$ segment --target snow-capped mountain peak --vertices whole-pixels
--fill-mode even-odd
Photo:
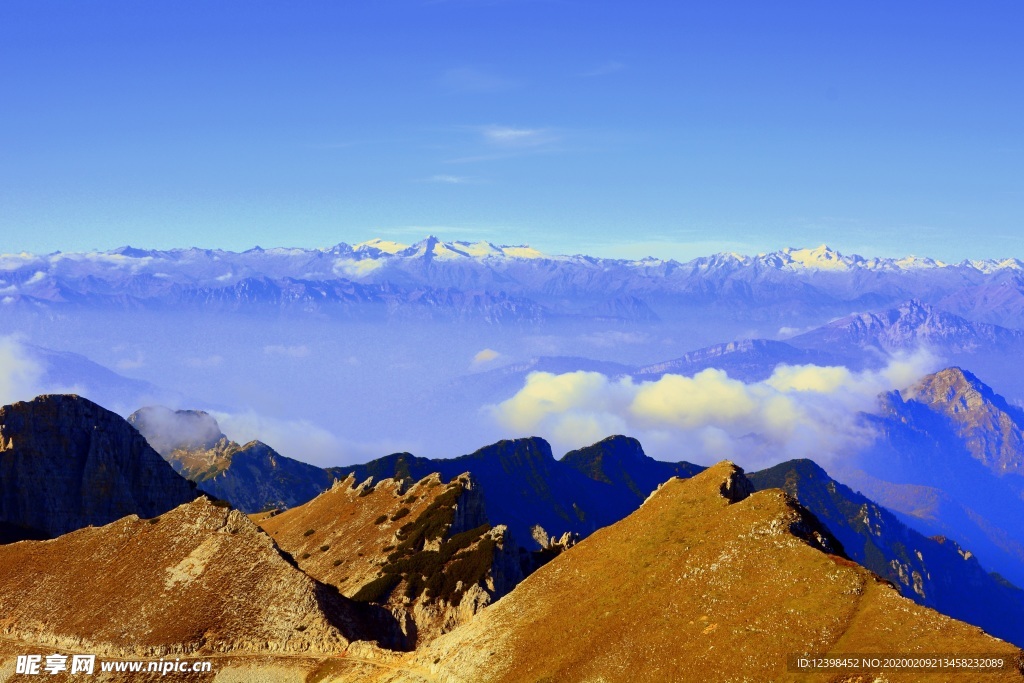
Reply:
[[[845,257],[837,251],[823,244],[815,248],[791,248],[783,249],[780,253],[784,260],[786,265],[792,268],[800,268],[822,270],[846,270],[850,268],[852,259]]]

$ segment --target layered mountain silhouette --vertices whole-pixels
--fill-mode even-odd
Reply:
[[[561,460],[555,459],[547,442],[537,437],[502,441],[457,458],[430,460],[405,453],[390,455],[360,466],[332,468],[338,477],[354,474],[357,480],[374,477],[419,479],[435,471],[448,480],[466,471],[479,483],[486,499],[490,518],[496,523],[506,524],[520,544],[532,537],[537,525],[548,535],[560,536],[568,531],[583,536],[620,519],[634,510],[659,483],[672,476],[689,476],[703,468],[686,462],[665,463],[646,456],[634,438],[612,437],[590,447],[569,454]]]
[[[548,255],[526,246],[504,246],[483,242],[445,242],[432,236],[411,245],[375,240],[355,245],[341,244],[325,249],[253,249],[240,253],[205,249],[150,250],[127,247],[104,253],[21,255],[8,272],[8,299],[18,309],[165,309],[169,307],[199,307],[217,311],[272,310],[377,318],[477,319],[492,322],[536,322],[560,316],[653,323],[676,314],[680,304],[753,315],[861,310],[893,305],[914,297],[978,319],[1020,326],[1024,299],[1020,261],[1014,259],[944,263],[925,258],[868,258],[840,253],[823,245],[816,248],[791,248],[750,256],[723,252],[684,263],[652,257],[638,260]]]
[[[178,475],[123,418],[83,398],[73,395],[43,395],[31,401],[0,407],[0,528],[7,541],[23,538],[49,538],[87,526],[105,524],[131,514],[152,518],[197,497],[196,486]]]
[[[143,519],[135,512],[103,526],[78,529],[49,541],[26,541],[0,547],[5,576],[0,595],[3,617],[0,657],[42,649],[86,650],[117,659],[201,655],[220,657],[227,676],[239,679],[305,677],[321,680],[679,680],[784,677],[790,655],[850,652],[1001,654],[1015,661],[1020,651],[978,629],[900,597],[899,590],[926,604],[992,621],[989,631],[1016,639],[1012,621],[1002,632],[996,617],[1011,619],[1020,592],[988,574],[954,542],[917,535],[885,511],[834,481],[812,462],[795,462],[749,477],[729,462],[708,468],[652,461],[632,438],[613,437],[555,460],[542,439],[506,440],[459,458],[432,461],[401,453],[332,475],[346,477],[304,505],[246,516],[204,496]],[[100,462],[128,473],[118,480],[133,501],[146,498],[157,476],[196,492],[124,421],[77,397],[44,397],[1,410],[4,458],[33,443],[38,461],[58,461],[57,452],[104,454]],[[156,443],[201,449],[221,442],[220,433],[202,413],[162,414],[192,428],[187,439]],[[534,553],[520,551],[507,518],[542,546]],[[574,530],[586,538],[552,543],[547,533]],[[1017,669],[990,676],[994,680],[1018,680]],[[977,614],[955,597],[973,595]],[[464,468],[449,478],[439,469]]]
[[[843,317],[817,329],[803,333],[790,339],[789,344],[803,348],[829,350],[835,353],[854,357],[860,351],[871,348],[887,352],[911,350],[923,345],[947,353],[969,353],[984,349],[991,351],[1024,350],[1024,332],[982,322],[974,322],[916,299],[895,307],[880,311],[855,314]]]

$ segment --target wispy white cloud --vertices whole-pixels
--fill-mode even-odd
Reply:
[[[462,127],[473,133],[473,139],[468,141],[469,146],[464,148],[465,154],[447,160],[447,163],[468,163],[506,159],[529,155],[544,154],[560,151],[565,132],[547,127],[531,127],[508,125],[490,124],[488,125]]]
[[[475,182],[471,177],[446,174],[438,174],[423,179],[419,182],[455,185],[471,184]]]
[[[502,357],[502,354],[490,348],[485,348],[475,354],[471,364],[471,368],[478,369],[483,367]]]
[[[550,144],[559,141],[559,136],[550,129],[546,128],[530,128],[500,125],[489,125],[478,128],[481,134],[486,142],[495,146],[520,148],[525,147],[534,147]]]

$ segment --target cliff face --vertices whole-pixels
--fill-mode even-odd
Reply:
[[[90,525],[102,525],[131,514],[154,517],[197,497],[194,485],[178,475],[132,426],[119,416],[83,398],[72,395],[45,395],[28,402],[21,402],[0,408],[0,520],[6,527],[24,530],[23,537],[56,536]]]
[[[906,398],[925,405],[948,421],[973,457],[998,476],[1009,474],[1024,475],[1024,411],[1008,403],[972,374],[954,366],[927,376],[906,392]]]

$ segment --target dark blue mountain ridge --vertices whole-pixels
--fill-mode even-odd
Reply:
[[[535,526],[540,526],[548,535],[557,537],[567,532],[585,536],[624,517],[637,508],[658,485],[673,476],[691,476],[704,468],[684,462],[664,463],[645,455],[635,439],[613,436],[589,447],[572,452],[560,461],[554,458],[549,443],[538,437],[499,441],[469,454],[451,459],[424,459],[406,453],[394,454],[357,466],[330,468],[330,472],[340,480],[353,473],[358,481],[369,477],[417,480],[436,471],[446,480],[468,471],[480,485],[489,517],[494,523],[506,524],[519,542],[527,546]]]

